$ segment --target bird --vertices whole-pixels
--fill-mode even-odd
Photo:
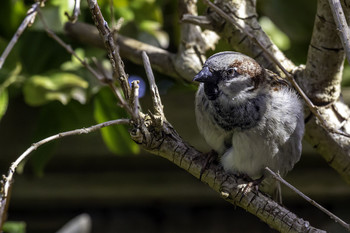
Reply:
[[[249,56],[233,51],[223,51],[210,56],[204,63],[201,71],[194,77],[193,81],[200,82],[195,98],[195,111],[197,126],[207,143],[218,155],[220,163],[226,172],[248,175],[252,180],[259,180],[264,177],[265,166],[284,177],[299,160],[301,156],[304,127],[303,104],[299,96],[289,83],[271,71],[263,67]]]

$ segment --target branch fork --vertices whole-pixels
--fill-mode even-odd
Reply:
[[[155,81],[148,57],[146,52],[142,52],[142,58],[150,85],[153,104],[153,113],[143,113],[140,109],[138,99],[138,93],[139,87],[137,81],[132,82],[130,87],[127,79],[128,77],[124,70],[123,63],[119,55],[118,46],[115,44],[112,33],[103,17],[97,4],[97,0],[87,0],[96,25],[104,41],[113,69],[114,78],[120,83],[121,90],[114,84],[114,80],[108,83],[115,94],[118,100],[129,114],[132,120],[122,119],[104,123],[88,128],[68,132],[55,135],[32,145],[27,151],[23,153],[15,163],[11,165],[8,175],[4,178],[3,193],[0,204],[0,214],[4,217],[5,208],[8,204],[8,194],[12,183],[12,178],[17,166],[28,154],[39,146],[49,141],[57,139],[66,136],[87,133],[112,124],[127,124],[131,125],[131,136],[133,140],[142,145],[146,150],[159,155],[173,162],[193,175],[198,178],[200,175],[200,171],[205,161],[205,156],[186,143],[181,138],[166,119],[163,111],[163,107]],[[306,221],[298,217],[285,208],[279,205],[260,192],[249,192],[245,194],[239,187],[242,182],[232,174],[227,174],[220,165],[211,164],[205,172],[201,180],[206,183],[226,200],[245,209],[257,216],[272,227],[280,231],[287,232],[324,232],[313,227]],[[191,45],[191,41],[188,37],[189,44]],[[123,91],[125,98],[120,92]],[[199,54],[202,52],[198,49]]]

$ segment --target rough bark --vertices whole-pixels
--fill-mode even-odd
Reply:
[[[329,103],[334,104],[319,109],[321,115],[328,121],[329,125],[347,132],[349,127],[346,121],[350,114],[349,108],[340,101],[336,102],[340,92],[340,74],[342,70],[343,55],[340,48],[336,46],[335,29],[331,27],[329,13],[325,13],[324,0],[320,0],[319,11],[315,24],[315,30],[309,52],[307,66],[296,68],[270,40],[258,23],[255,8],[255,1],[242,1],[238,0],[230,1],[219,0],[215,3],[229,15],[235,19],[241,26],[250,32],[264,44],[265,48],[271,52],[282,64],[287,70],[293,73],[306,92],[316,104],[321,105]],[[278,205],[261,193],[249,193],[244,196],[236,186],[240,182],[233,176],[225,174],[220,166],[211,165],[202,180],[215,190],[228,197],[227,200],[243,208],[256,215],[272,227],[283,232],[313,232],[319,230],[309,227],[308,223],[298,218],[287,210]],[[168,159],[197,177],[205,159],[201,153],[184,143],[169,124],[165,122],[166,130],[154,123],[151,116],[144,116],[143,126],[135,125],[132,137],[146,149]],[[350,184],[349,153],[349,138],[336,134],[331,133],[318,125],[314,117],[306,114],[307,118],[306,138],[343,177]],[[247,54],[256,59],[264,66],[282,75],[277,66],[268,59],[260,48],[241,31],[227,22],[215,13],[209,10],[207,16],[198,17],[192,12],[192,8],[184,9],[183,13],[192,15],[186,22],[194,22],[215,31],[232,45],[234,49]],[[178,55],[168,53],[164,50],[147,46],[143,47],[150,56],[152,66],[157,70],[174,77],[179,76],[183,79],[188,80],[192,79],[191,75],[197,71],[198,61],[198,55],[194,59],[194,66],[184,67],[178,66],[191,63],[175,62],[179,55],[184,54],[190,49],[193,53],[195,47],[193,44],[199,37],[189,35],[193,29],[199,35],[200,29],[185,24],[182,29],[182,35],[186,42],[180,46]],[[120,35],[117,40],[119,44],[122,55],[140,64],[140,51],[134,43],[128,44],[122,42]],[[314,66],[312,60],[320,56],[318,67],[326,67],[327,56],[335,56],[334,64],[329,67],[332,71],[328,77],[323,76],[324,71]],[[312,96],[313,91],[307,91],[311,88],[317,89],[317,85],[320,85],[322,91],[318,91]],[[314,48],[327,50],[329,54],[324,57],[320,51]],[[332,48],[321,44],[326,41],[330,43],[335,41]],[[173,67],[166,71],[161,66]],[[318,34],[322,34],[321,40],[317,40]],[[155,54],[161,55],[153,60]],[[309,76],[314,77],[314,80],[309,80]],[[163,55],[172,59],[164,59]],[[327,21],[322,19],[327,16]],[[122,51],[128,50],[128,54]],[[329,40],[330,35],[334,36]],[[319,46],[317,42],[322,42]],[[153,55],[151,51],[156,51]]]
[[[237,185],[246,182],[237,178],[233,175],[225,172],[221,166],[212,163],[204,173],[201,181],[207,184],[229,202],[245,209],[249,212],[255,215],[271,227],[281,232],[325,232],[311,226],[308,221],[303,220],[265,195],[260,192],[250,192],[245,195]],[[206,162],[206,157],[195,149],[182,140],[170,124],[165,123],[162,130],[156,123],[154,126],[152,121],[145,122],[148,128],[140,129],[136,124],[131,133],[133,139],[147,150],[151,152],[167,159],[190,173],[199,179],[201,169]]]
[[[350,134],[350,124],[348,120],[350,116],[350,111],[347,105],[345,104],[340,96],[343,67],[345,57],[343,48],[337,32],[337,28],[335,23],[327,0],[319,0],[317,10],[312,37],[309,48],[307,59],[306,67],[302,67],[295,73],[296,79],[308,96],[315,104],[319,106],[319,112],[327,122],[328,126]],[[319,125],[315,117],[310,117],[306,123],[306,130],[305,139],[320,153],[330,166],[336,170],[349,185],[350,183],[350,138],[335,133],[331,133],[327,131]],[[349,12],[349,7],[344,6],[344,11]]]
[[[264,45],[264,47],[278,59],[288,72],[294,69],[294,65],[278,48],[270,39],[262,29],[258,21],[258,16],[256,12],[256,0],[249,1],[235,0],[232,1],[218,0],[214,3],[223,10],[236,21],[239,25],[252,34]],[[271,70],[279,74],[283,77],[284,75],[277,66],[276,64],[269,60],[263,50],[243,32],[226,21],[215,13],[209,10],[207,16],[211,21],[212,29],[216,32],[231,45],[233,49],[248,55],[255,59],[266,68]]]

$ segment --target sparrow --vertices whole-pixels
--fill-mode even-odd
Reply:
[[[248,175],[253,179],[263,178],[265,166],[282,176],[286,175],[300,159],[302,147],[301,141],[303,137],[304,129],[303,104],[295,90],[282,78],[258,64],[255,60],[243,54],[236,52],[227,51],[215,54],[208,58],[200,72],[192,79],[200,83],[195,99],[195,107],[196,121],[200,132],[204,137],[209,146],[218,153],[221,165],[228,172]]]

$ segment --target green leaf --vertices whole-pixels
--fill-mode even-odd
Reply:
[[[8,103],[8,93],[6,89],[5,90],[1,90],[0,88],[0,120],[1,120],[7,109]]]
[[[287,35],[280,30],[268,17],[261,17],[259,20],[260,24],[262,28],[269,36],[274,43],[282,50],[286,50],[290,48],[290,41]]]
[[[103,139],[109,149],[114,153],[120,155],[136,154],[139,153],[139,146],[131,140],[130,136],[127,130],[127,127],[123,125],[119,125],[115,126],[104,127],[101,131]],[[117,106],[116,99],[109,89],[101,89],[101,90],[94,100],[94,116],[97,122],[100,123],[116,119],[125,118],[126,114],[124,110]]]
[[[23,72],[27,74],[35,74],[44,73],[54,69],[59,69],[62,63],[70,59],[71,55],[64,49],[58,43],[48,36],[45,32],[41,32],[30,30],[25,31],[18,42],[18,47],[19,53],[18,55],[20,59],[18,62],[20,62],[23,68]]]
[[[63,104],[67,104],[71,99],[75,99],[81,103],[85,103],[86,101],[85,89],[89,88],[88,87],[88,82],[76,75],[71,73],[61,72],[63,73],[55,73],[50,76],[35,75],[29,78],[26,82],[23,89],[25,99],[27,103],[33,106],[37,106],[42,105],[54,100],[58,100]]]
[[[25,233],[26,231],[26,224],[27,223],[23,222],[8,221],[4,223],[3,227],[3,231],[6,233]]]
[[[11,1],[7,0],[5,1],[1,1],[0,14],[1,19],[0,22],[0,28],[1,34],[7,38],[11,38],[24,18],[26,14],[27,9],[26,8],[24,1]]]

